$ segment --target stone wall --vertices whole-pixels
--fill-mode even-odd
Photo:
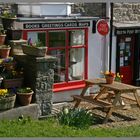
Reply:
[[[84,16],[88,16],[101,17],[105,17],[106,15],[105,16],[106,12],[106,4],[104,3],[78,3],[73,5],[72,6],[72,13],[79,13]]]
[[[114,19],[113,17],[114,22],[129,22],[127,21],[132,22],[139,22],[140,20],[140,3],[114,3],[113,14],[114,12]]]
[[[128,21],[132,22],[137,21],[135,22],[140,21],[140,3],[114,3],[114,10],[113,8],[114,16],[114,22],[128,22]],[[106,3],[74,3],[76,4],[72,5],[72,13],[77,14],[75,13],[79,13],[84,16],[102,17],[105,17],[106,11]],[[0,9],[13,9],[14,12],[16,12],[15,9],[16,9],[14,4],[10,5],[11,4],[5,4],[4,6],[0,5],[1,8]]]
[[[56,59],[56,58],[49,56],[48,55],[44,57],[36,57],[28,56],[20,55],[22,56],[17,56],[16,59],[18,62],[18,64],[23,66],[24,68],[24,85],[28,87],[30,87],[34,90],[35,94],[34,94],[32,102],[34,103],[34,102],[38,104],[39,106],[39,111],[38,116],[45,116],[50,114],[52,110],[52,104],[53,104],[52,100],[53,92],[54,74],[54,67],[57,60]]]
[[[113,14],[114,12],[113,18],[114,22],[139,22],[140,20],[140,3],[114,3],[113,10]],[[72,13],[81,13],[81,15],[97,17],[105,17],[106,11],[106,4],[104,3],[78,3],[80,4],[76,4],[72,6]]]

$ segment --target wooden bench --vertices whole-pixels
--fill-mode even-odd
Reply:
[[[135,98],[129,95],[127,95],[121,94],[121,97],[125,99],[131,100],[132,101],[137,102]],[[114,96],[115,94],[114,95],[113,91],[109,91],[107,92],[110,96]]]
[[[92,98],[89,96],[73,95],[72,97],[77,100],[81,100],[86,101],[90,103],[95,104],[99,106],[108,108],[111,107],[111,103],[109,103],[109,102],[98,99],[97,100],[93,98]]]

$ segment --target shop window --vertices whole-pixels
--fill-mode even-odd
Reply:
[[[32,41],[32,43],[36,43],[40,42],[42,45],[42,46],[46,46],[46,32],[28,32],[27,35],[27,41],[30,37]]]
[[[70,45],[70,46],[79,45],[84,45],[85,43],[85,37],[84,32],[85,34],[84,30],[76,30],[72,31],[69,31],[70,37],[69,35],[70,39],[70,43],[69,41]]]
[[[84,64],[85,59],[84,59],[85,57],[84,48],[80,48],[76,49],[78,48],[72,48],[74,49],[70,49],[69,52],[69,68],[67,69],[69,69],[68,73],[69,71],[68,75],[69,75],[68,79],[69,81],[76,80],[83,80],[84,78],[84,68],[85,62]]]
[[[54,75],[54,82],[56,86],[58,84],[60,88],[61,83],[64,87],[64,82],[67,85],[74,82],[83,81],[86,77],[86,56],[86,50],[85,37],[86,39],[85,33],[85,29],[72,29],[74,30],[70,30],[60,31],[62,30],[54,31],[49,31],[48,34],[48,42],[49,46],[48,50],[48,54],[53,55],[51,56],[57,57],[57,62],[55,66]]]
[[[58,46],[63,47],[65,47],[66,43],[65,45],[66,41],[66,32],[64,31],[60,31],[58,32],[54,31],[50,31],[49,34],[49,46],[54,47],[60,47]]]
[[[48,47],[48,49],[47,54],[53,56],[57,58],[57,60],[56,64],[54,68],[54,92],[59,91],[73,89],[80,88],[84,86],[84,81],[87,77],[87,42],[87,30],[86,28],[82,29],[79,28],[75,29],[65,29],[63,30],[51,29],[44,31],[26,31],[24,37],[26,39],[32,38],[32,43],[41,42],[43,45]]]
[[[64,49],[60,50],[59,49],[55,50],[50,51],[50,53],[49,54],[55,57],[57,57],[57,61],[55,66],[54,75],[54,82],[56,83],[65,82],[66,80],[66,63],[65,58],[66,54]]]

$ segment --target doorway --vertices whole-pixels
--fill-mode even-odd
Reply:
[[[117,37],[117,56],[116,69],[117,67],[116,71],[120,73],[122,76],[123,74],[122,82],[128,84],[133,84],[133,73],[134,63],[133,65],[134,57],[134,36],[129,36],[121,35]]]
[[[135,43],[134,56],[134,85],[139,86],[140,86],[140,34],[137,34],[135,39]]]

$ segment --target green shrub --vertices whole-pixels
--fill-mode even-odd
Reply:
[[[84,109],[77,108],[75,109],[63,108],[61,112],[58,115],[58,119],[60,124],[71,126],[73,126],[81,129],[83,128],[87,128],[91,125],[93,120],[93,116],[92,116],[91,112],[88,111]]]

